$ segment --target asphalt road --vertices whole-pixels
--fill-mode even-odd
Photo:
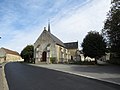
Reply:
[[[61,72],[47,69],[38,67],[31,66],[26,64],[18,63],[9,63],[5,65],[5,70],[6,76],[8,83],[8,85],[10,90],[120,90],[120,86],[118,85],[108,83],[96,80],[86,78],[74,75]]]

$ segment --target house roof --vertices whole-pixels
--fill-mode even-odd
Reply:
[[[78,49],[78,42],[71,42],[67,43],[64,43],[65,47],[68,49]]]
[[[65,47],[64,43],[59,39],[55,36],[49,32],[45,30],[46,31],[49,36],[50,34],[50,36],[56,44],[60,45],[64,47]]]
[[[20,56],[18,52],[11,50],[4,48],[0,48],[3,49],[7,54],[11,54]]]

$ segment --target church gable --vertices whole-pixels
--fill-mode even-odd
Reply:
[[[59,39],[48,31],[47,31],[45,27],[44,30],[37,40],[34,45],[35,49],[38,45],[39,47],[39,44],[44,43],[54,43],[63,47],[65,47],[64,43]]]
[[[41,33],[41,34],[37,40],[34,45],[35,49],[37,47],[41,44],[48,43],[48,44],[53,43],[54,43],[54,42],[50,36],[47,32],[49,31],[45,30]]]

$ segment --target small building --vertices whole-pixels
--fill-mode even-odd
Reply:
[[[18,61],[22,59],[18,52],[4,48],[0,48],[0,63],[5,62]]]
[[[64,44],[66,48],[69,52],[71,57],[70,56],[70,60],[80,60],[80,57],[78,57],[79,53],[78,55],[78,42],[71,42],[67,43],[64,43]]]
[[[53,59],[55,63],[69,62],[67,61],[73,59],[74,59],[76,55],[76,52],[78,48],[78,42],[64,43],[59,39],[51,33],[50,28],[50,24],[48,25],[48,29],[47,31],[45,26],[43,31],[34,44],[34,53],[35,63],[40,63],[42,62],[51,63],[51,62]]]

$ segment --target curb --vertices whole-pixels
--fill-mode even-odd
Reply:
[[[5,74],[4,68],[5,64],[3,64],[2,67],[2,72],[3,84],[3,90],[9,90],[8,85]]]
[[[82,74],[74,73],[75,72],[65,71],[63,70],[50,68],[41,66],[37,66],[37,67],[41,67],[44,68],[58,71],[71,74],[84,77],[87,78],[95,80],[100,80],[98,81],[106,82],[112,84],[119,85],[120,87],[120,83],[119,83],[112,81],[108,80],[104,80],[99,78],[94,77]],[[33,66],[34,66],[36,65],[31,65]],[[32,64],[28,64],[30,65]]]
[[[111,83],[111,84],[119,85],[120,86],[120,83],[114,82],[114,81],[110,81],[110,80],[103,80],[104,79],[96,78],[96,77],[88,76],[83,74],[78,74],[78,73],[70,72],[70,71],[63,71],[63,70],[59,70],[59,69],[52,69],[52,70],[60,71],[60,72],[65,72],[65,73],[73,74],[79,76],[85,77],[90,79],[93,79],[93,80],[98,80],[103,82]],[[49,68],[47,68],[48,70]],[[51,68],[50,69],[51,69]]]
[[[0,70],[1,68],[0,75],[0,90],[3,90],[3,72],[2,65],[0,65]]]

